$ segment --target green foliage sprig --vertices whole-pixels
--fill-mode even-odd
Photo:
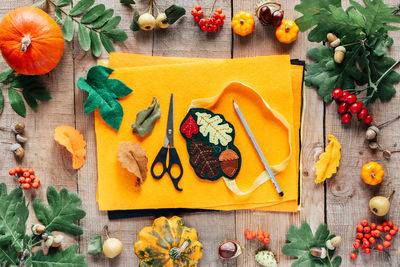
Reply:
[[[78,24],[78,38],[81,48],[85,51],[92,50],[92,54],[96,57],[100,56],[102,52],[102,47],[104,47],[108,53],[115,51],[114,46],[112,41],[119,42],[125,41],[128,37],[126,33],[121,29],[116,28],[121,21],[121,16],[114,16],[114,9],[107,9],[104,4],[100,4],[94,5],[96,0],[81,0],[72,7],[69,11],[65,11],[63,8],[71,5],[72,0],[59,0],[55,2],[52,0],[46,0],[49,2],[56,7],[55,18],[57,23],[61,25],[65,41],[73,41],[75,29],[74,24]],[[45,0],[43,0],[35,4],[35,6],[39,6],[47,1]],[[127,2],[134,2],[132,1],[124,1]]]
[[[0,185],[0,266],[14,266],[37,267],[43,266],[52,267],[87,267],[88,265],[83,254],[77,254],[79,245],[75,244],[70,246],[61,252],[56,248],[50,248],[46,256],[42,250],[35,252],[33,248],[41,245],[44,241],[40,235],[31,234],[26,232],[26,225],[29,214],[28,206],[20,188],[14,189],[8,195],[5,183]],[[41,199],[35,199],[33,203],[35,213],[38,219],[46,228],[46,234],[51,234],[51,231],[61,231],[75,235],[82,235],[82,229],[73,222],[81,219],[85,216],[85,212],[80,209],[81,201],[76,193],[72,193],[63,188],[59,193],[54,187],[49,186],[47,190],[47,198],[49,205],[45,205]]]
[[[317,87],[319,95],[327,102],[332,100],[331,93],[336,88],[340,88],[355,94],[364,94],[359,99],[367,106],[378,98],[382,101],[389,101],[396,92],[393,83],[400,82],[400,75],[393,70],[400,62],[388,56],[387,51],[393,44],[393,39],[388,35],[389,31],[399,30],[400,28],[391,24],[400,23],[400,16],[396,14],[400,8],[390,7],[381,0],[363,0],[363,5],[355,1],[350,0],[350,7],[344,10],[341,4],[341,0],[302,0],[294,9],[304,15],[296,20],[301,32],[313,28],[308,35],[309,42],[327,42],[327,33],[334,33],[341,41],[341,45],[346,48],[345,59],[343,63],[339,64],[334,62],[334,50],[322,45],[318,48],[313,48],[308,51],[309,56],[317,63],[308,64],[306,68],[305,81],[307,86]],[[356,90],[356,85],[364,87]]]
[[[15,71],[10,68],[8,68],[0,73],[0,83],[3,87],[7,87],[8,92],[8,96],[10,104],[16,113],[23,117],[27,116],[26,115],[26,108],[23,99],[24,98],[26,103],[34,110],[37,111],[38,109],[38,101],[46,102],[50,100],[51,98],[50,94],[38,80],[38,76],[30,76],[17,74]],[[2,113],[4,106],[4,97],[2,92],[0,89],[0,113]]]

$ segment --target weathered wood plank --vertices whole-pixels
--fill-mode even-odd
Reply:
[[[271,233],[271,244],[267,247],[276,254],[279,261],[279,266],[289,266],[292,260],[281,253],[281,248],[285,242],[285,235],[290,224],[299,225],[301,221],[308,221],[314,230],[324,219],[324,188],[322,185],[316,186],[314,183],[314,175],[313,166],[319,154],[323,148],[323,104],[319,101],[316,92],[310,89],[304,88],[306,91],[307,106],[313,107],[305,110],[304,133],[302,146],[303,166],[303,191],[301,212],[292,214],[284,213],[277,213],[246,210],[248,211],[237,211],[236,220],[236,231],[237,239],[246,247],[246,253],[238,259],[238,266],[256,266],[254,256],[257,250],[264,247],[263,244],[257,241],[247,241],[244,237],[243,233],[245,228],[258,229],[262,229]],[[298,39],[294,44],[288,45],[281,44],[276,40],[274,31],[272,27],[263,27],[255,16],[256,22],[256,27],[253,33],[245,38],[235,35],[233,56],[240,57],[282,54],[290,54],[292,58],[305,59],[308,45],[306,40],[306,34],[300,34]],[[236,0],[234,2],[233,14],[242,10],[253,12],[255,6],[258,1]],[[285,12],[285,19],[294,19],[299,15],[293,10],[294,4],[291,0],[280,1]]]

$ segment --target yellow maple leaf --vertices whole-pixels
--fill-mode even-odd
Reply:
[[[328,139],[330,142],[326,148],[324,153],[319,156],[319,160],[315,164],[315,170],[316,176],[315,183],[319,183],[324,182],[327,178],[331,178],[333,174],[335,174],[340,164],[341,152],[340,154],[341,145],[338,141],[335,136],[329,134]]]

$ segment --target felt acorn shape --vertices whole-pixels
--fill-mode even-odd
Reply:
[[[233,177],[236,173],[238,171],[239,163],[239,158],[238,154],[234,151],[230,149],[227,149],[222,152],[219,157],[220,166],[224,174],[228,176],[229,177]]]

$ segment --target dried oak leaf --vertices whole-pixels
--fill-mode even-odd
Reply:
[[[328,178],[331,178],[333,174],[335,174],[340,164],[341,152],[340,154],[341,145],[338,141],[335,136],[329,134],[328,139],[330,142],[326,148],[325,147],[325,152],[320,155],[318,160],[315,165],[315,170],[316,176],[315,183],[320,183],[324,181]]]
[[[81,168],[85,161],[86,151],[85,146],[86,148],[86,142],[83,136],[79,131],[72,127],[68,126],[60,126],[55,129],[54,135],[54,139],[61,145],[65,147],[71,153],[72,159],[72,164],[74,169],[78,169]]]
[[[137,177],[137,181],[136,186],[138,187],[143,184],[147,176],[147,167],[148,159],[146,155],[146,152],[140,145],[133,142],[121,142],[118,152],[119,160],[124,168],[125,168],[132,173]]]
[[[139,112],[136,117],[136,121],[133,123],[131,127],[133,128],[133,133],[138,133],[139,136],[144,137],[144,136],[149,134],[153,131],[156,121],[160,119],[161,115],[161,112],[160,105],[157,99],[154,96],[152,104],[146,109]]]

